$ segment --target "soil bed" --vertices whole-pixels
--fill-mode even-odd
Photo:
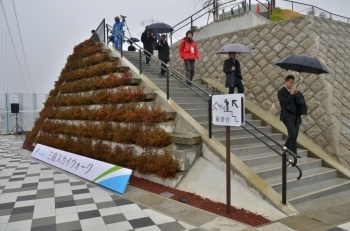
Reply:
[[[238,209],[232,206],[231,208],[232,214],[226,214],[226,204],[221,203],[212,201],[206,198],[203,198],[198,195],[192,193],[186,192],[171,188],[143,179],[132,176],[130,179],[129,184],[133,186],[156,194],[160,194],[165,192],[169,192],[175,194],[170,198],[177,201],[179,201],[180,196],[182,198],[186,198],[190,201],[187,204],[213,213],[222,216],[253,226],[258,226],[264,224],[271,222],[267,218],[262,216],[243,209]]]

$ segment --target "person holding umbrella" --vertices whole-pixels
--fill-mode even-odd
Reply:
[[[169,51],[169,46],[166,40],[166,36],[164,33],[161,37],[161,40],[158,42],[157,47],[159,59],[162,61],[161,66],[161,72],[160,76],[163,77],[165,77],[166,69],[167,68],[166,65],[170,59],[169,56],[170,52]]]
[[[141,36],[141,41],[143,44],[144,49],[146,50],[145,54],[146,58],[146,65],[149,66],[150,66],[150,59],[153,54],[153,43],[155,40],[155,34],[153,33],[147,32],[148,25],[144,31]]]
[[[180,58],[184,60],[184,63],[186,71],[186,80],[187,78],[186,84],[191,87],[192,87],[192,83],[191,82],[193,78],[195,71],[194,67],[195,59],[199,59],[200,57],[197,46],[196,42],[193,39],[193,32],[191,31],[187,31],[186,33],[186,37],[182,40],[179,46],[179,54]]]
[[[299,130],[300,125],[302,121],[301,118],[301,114],[307,114],[307,109],[304,97],[295,87],[294,89],[295,77],[292,75],[288,75],[285,79],[284,85],[278,92],[278,97],[280,104],[281,110],[280,119],[285,125],[287,129],[288,133],[288,138],[284,146],[286,147],[294,153],[295,153],[297,158],[302,158],[297,153],[297,145],[296,141],[298,136]]]
[[[239,93],[244,93],[244,87],[242,83],[242,77],[240,63],[236,58],[236,52],[229,52],[229,59],[225,60],[223,67],[223,71],[226,75],[226,79],[225,86],[229,88],[229,94],[234,94],[234,90],[237,86],[238,92]]]

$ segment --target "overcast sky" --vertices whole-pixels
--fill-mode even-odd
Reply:
[[[104,17],[109,25],[113,25],[115,15],[127,15],[127,24],[133,37],[139,37],[145,26],[152,20],[162,21],[172,26],[178,23],[198,10],[192,2],[199,2],[195,0],[136,0],[130,1],[112,0],[15,0],[2,0],[11,29],[18,56],[21,64],[22,78],[17,79],[13,78],[12,82],[4,79],[11,75],[21,76],[20,69],[11,73],[8,69],[12,62],[0,62],[0,94],[13,90],[10,86],[15,84],[20,85],[19,90],[23,92],[48,93],[53,86],[65,64],[68,55],[72,53],[73,47],[91,36],[90,31],[96,28]],[[350,5],[350,0],[300,0],[300,2],[316,5],[333,13],[350,17],[349,9]],[[1,33],[2,55],[0,59],[6,59],[6,55],[13,50],[10,38],[3,33],[9,32],[5,25],[4,10],[0,7]],[[15,5],[26,58],[31,79],[31,84],[24,60],[20,40],[18,35],[12,1]],[[281,0],[277,0],[277,6],[291,9],[291,3]],[[294,6],[295,11],[306,10],[308,6]],[[200,26],[205,25],[206,17],[193,25]],[[182,37],[184,32],[180,32],[177,37]],[[26,84],[19,83],[23,78]],[[252,0],[252,4],[257,2]],[[130,34],[126,30],[126,35]]]

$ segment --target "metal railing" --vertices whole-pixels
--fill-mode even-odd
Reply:
[[[166,89],[167,101],[170,97],[170,87],[169,80],[171,75],[187,87],[198,95],[208,103],[208,118],[209,134],[209,138],[213,137],[212,136],[212,127],[211,123],[212,119],[212,112],[211,108],[212,102],[212,95],[207,92],[192,81],[188,80],[185,76],[169,65],[169,64],[165,63],[143,48],[138,45],[138,44],[134,43],[135,46],[137,46],[139,53],[139,71],[142,75],[142,53],[149,56],[151,61],[162,68],[162,69],[166,71]],[[118,35],[121,36],[120,42],[122,46],[123,41],[132,41],[122,33],[113,30],[113,27],[107,24],[106,23],[107,34],[111,31],[114,36]],[[120,52],[122,58],[123,56],[123,50],[121,45]],[[186,83],[189,83],[193,86],[191,87]]]
[[[247,128],[243,126],[241,127],[256,138],[267,146],[272,150],[282,157],[282,203],[286,205],[287,199],[287,193],[286,195],[287,187],[287,167],[290,165],[297,168],[299,172],[299,177],[298,175],[297,180],[301,179],[302,175],[302,171],[301,170],[297,165],[297,158],[296,154],[292,152],[292,151],[285,147],[280,144],[266,134],[251,123],[248,121],[244,121],[250,126],[261,134],[263,135],[275,144],[281,148],[282,152],[282,154],[277,150],[275,149],[269,144],[252,132]],[[286,158],[288,154],[292,156],[293,157],[293,161],[289,159]]]
[[[329,18],[332,19],[332,16],[336,16],[342,18],[342,19],[346,19],[347,23],[350,23],[350,18],[336,14],[330,12],[326,10],[320,8],[316,6],[304,3],[294,1],[290,0],[284,0],[284,1],[293,3],[292,4],[292,11],[294,11],[294,3],[298,5],[310,6],[313,13],[314,11],[315,13],[315,9],[319,10],[320,12],[324,12],[325,14],[329,14]]]
[[[212,9],[207,11],[204,10],[208,10],[206,9],[212,5],[210,4],[183,20],[177,24],[173,26],[174,32],[173,30],[170,34],[170,44],[172,44],[172,36],[173,34],[186,26],[187,26],[190,24],[191,31],[192,30],[193,24],[193,22],[204,16],[210,12],[212,11]],[[246,0],[244,0],[237,2],[237,0],[232,0],[221,4],[217,5],[217,9],[220,9],[220,7],[226,6],[229,4],[235,4],[235,6],[238,6],[240,4],[245,3],[244,5],[247,6],[246,3]],[[195,18],[194,18],[195,16],[203,11],[206,11],[202,14],[200,15]],[[180,27],[178,26],[189,20],[190,21]],[[251,1],[249,1],[249,11],[251,8]],[[246,7],[245,6],[244,11],[246,11]],[[177,27],[179,28],[176,28]]]

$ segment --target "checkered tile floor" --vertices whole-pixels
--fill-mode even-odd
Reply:
[[[7,150],[12,140],[0,138],[0,231],[6,230],[61,231],[92,230],[105,231],[103,230],[114,231],[134,230],[145,231],[171,231],[194,230],[202,230],[189,225],[125,199],[120,195],[108,191],[104,189],[85,182],[75,177],[59,171],[36,161],[11,152]]]

